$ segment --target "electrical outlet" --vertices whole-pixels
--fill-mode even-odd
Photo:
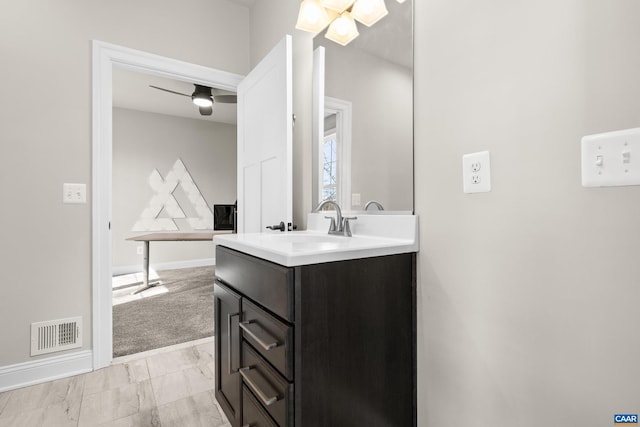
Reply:
[[[490,155],[488,151],[483,151],[464,155],[462,160],[463,174],[463,189],[464,193],[472,193],[487,192],[491,191],[490,162]]]
[[[86,204],[86,184],[81,184],[63,183],[63,203],[72,204]]]
[[[359,193],[352,193],[352,205],[355,206],[360,206],[361,204],[361,194]]]
[[[136,251],[137,251],[137,255],[143,255],[143,246],[137,246]]]

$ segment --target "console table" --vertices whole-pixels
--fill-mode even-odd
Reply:
[[[149,264],[150,242],[153,241],[171,241],[175,242],[180,241],[212,241],[214,234],[228,234],[232,231],[212,231],[208,232],[160,232],[141,235],[130,237],[125,240],[144,242],[143,259],[143,285],[133,293],[139,293],[158,284],[156,283],[149,284]]]

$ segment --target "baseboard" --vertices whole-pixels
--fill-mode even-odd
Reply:
[[[0,367],[0,393],[11,390],[89,372],[93,370],[93,357],[91,349],[82,351],[50,357],[3,367]]]
[[[149,268],[156,271],[161,270],[177,269],[198,267],[207,266],[215,266],[215,258],[208,258],[206,259],[200,259],[180,261],[164,263],[152,263]],[[121,266],[116,266],[112,267],[112,276],[136,273],[142,271],[142,264],[135,264],[137,265]]]

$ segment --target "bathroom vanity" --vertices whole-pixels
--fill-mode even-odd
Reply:
[[[216,237],[215,326],[215,396],[233,426],[305,427],[324,426],[416,426],[415,253],[417,249],[417,234],[413,240],[357,234],[354,227],[354,237],[330,236],[316,231],[271,234],[263,233]],[[366,232],[367,226],[363,220],[360,230]],[[417,233],[417,221],[412,230]]]

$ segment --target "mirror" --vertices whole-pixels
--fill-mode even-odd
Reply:
[[[413,212],[413,7],[412,0],[399,3],[395,0],[386,0],[388,15],[370,27],[357,23],[360,35],[345,47],[326,39],[323,32],[314,37],[313,106],[313,180],[312,199],[314,208],[322,199],[333,197],[345,211],[363,211],[368,201],[375,201],[382,205],[385,212]],[[370,203],[368,213],[378,212],[378,207]]]

